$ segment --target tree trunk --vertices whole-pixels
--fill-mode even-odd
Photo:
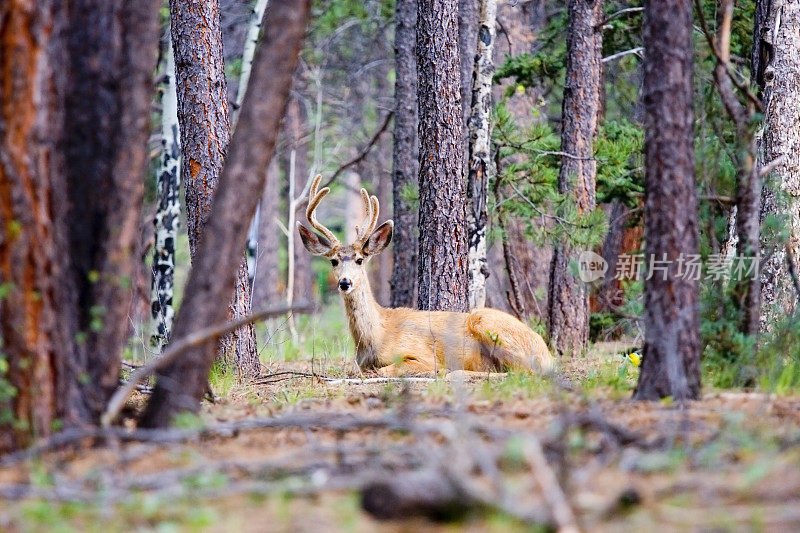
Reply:
[[[761,148],[765,165],[781,157],[783,161],[774,168],[771,179],[767,180],[763,195],[762,218],[775,214],[783,223],[784,236],[767,235],[763,243],[765,261],[761,266],[761,282],[762,314],[760,324],[762,330],[769,331],[776,322],[793,314],[797,306],[798,296],[795,291],[789,268],[789,261],[793,263],[794,272],[800,271],[800,175],[800,135],[796,129],[800,118],[800,10],[800,5],[794,2],[771,2],[767,18],[768,27],[760,41],[767,44],[771,54],[765,61],[763,74],[764,126]]]
[[[60,146],[64,152],[68,186],[68,227],[72,282],[77,292],[77,331],[84,333],[76,345],[86,363],[88,381],[93,385],[86,388],[93,414],[101,413],[108,397],[118,386],[120,360],[129,330],[128,316],[132,294],[131,285],[138,267],[142,221],[141,207],[144,190],[144,176],[148,163],[146,145],[150,130],[150,108],[153,95],[153,75],[157,59],[158,30],[156,1],[114,3],[103,0],[75,0],[69,3],[67,41],[69,80],[64,94],[65,126]]]
[[[183,160],[181,172],[185,179],[187,223],[191,256],[193,261],[202,238],[225,157],[230,135],[230,127],[222,51],[222,39],[219,20],[219,1],[193,2],[186,0],[170,0],[171,28],[175,56],[178,91],[178,112]],[[219,349],[221,358],[236,364],[242,362],[245,366],[238,370],[242,376],[251,375],[250,369],[259,366],[253,327],[245,327],[221,339]],[[243,251],[239,278],[231,285],[233,298],[229,300],[229,317],[236,318],[248,315],[250,298],[246,262]]]
[[[169,341],[174,317],[173,299],[174,291],[175,245],[180,222],[180,140],[177,110],[177,100],[174,56],[171,40],[168,36],[165,53],[165,71],[166,77],[162,96],[161,163],[156,176],[156,188],[158,196],[158,207],[154,218],[155,234],[153,256],[151,295],[151,317],[154,324],[150,342],[152,347],[159,349]]]
[[[272,2],[267,10],[262,41],[253,64],[253,78],[259,82],[250,87],[244,101],[238,127],[230,147],[230,157],[215,195],[212,215],[208,220],[205,234],[195,257],[195,264],[186,287],[184,303],[176,319],[174,335],[179,338],[199,328],[212,326],[225,320],[225,310],[218,302],[228,300],[246,241],[248,226],[264,187],[267,166],[273,155],[280,122],[284,111],[310,11],[310,0],[286,0]],[[166,427],[179,412],[196,411],[206,388],[207,375],[216,352],[213,342],[186,352],[181,359],[160,373],[142,423],[148,427]]]
[[[470,140],[469,121],[472,111],[473,76],[477,59],[476,55],[478,43],[479,13],[479,0],[458,0],[458,35],[461,88],[461,96],[462,108],[464,141],[464,176],[468,174]]]
[[[468,311],[468,249],[466,219],[466,185],[463,174],[463,120],[460,89],[460,69],[458,49],[457,0],[423,0],[418,5],[417,40],[419,123],[418,130],[420,142],[419,165],[420,231],[418,265],[418,305],[419,309],[462,311]]]
[[[253,308],[258,309],[263,309],[280,304],[280,293],[281,279],[279,261],[280,237],[280,230],[276,220],[280,213],[279,205],[280,185],[280,178],[278,158],[274,157],[268,166],[266,184],[261,198],[259,222],[258,249],[253,287]]]
[[[391,281],[391,307],[415,307],[416,291],[418,239],[418,212],[408,196],[416,196],[419,164],[418,159],[418,140],[416,36],[417,0],[396,0],[395,51],[395,101],[393,157],[393,182],[392,186],[394,231],[393,238],[393,269]]]
[[[131,283],[137,264],[150,103],[157,46],[157,2],[114,3],[73,0],[66,8],[47,0],[38,2],[5,2],[0,8],[0,132],[0,276],[8,293],[0,301],[0,333],[8,369],[0,375],[0,452],[28,444],[34,436],[43,437],[53,432],[56,421],[66,428],[95,422],[118,381],[121,353],[128,334],[127,314],[131,303]]]
[[[772,52],[772,38],[770,34],[770,29],[773,25],[771,22],[771,12],[772,0],[755,0],[754,13],[753,17],[754,19],[753,46],[751,58],[751,80],[758,88],[760,96],[762,92],[765,84],[764,73]]]
[[[8,291],[0,301],[0,324],[7,370],[0,374],[0,414],[4,421],[0,426],[0,453],[27,445],[35,435],[49,435],[55,420],[60,417],[69,425],[92,420],[75,376],[81,370],[72,366],[79,361],[73,345],[74,324],[70,323],[71,314],[59,317],[59,311],[74,307],[74,295],[69,290],[67,274],[61,266],[68,249],[62,220],[66,203],[66,188],[56,144],[62,117],[56,89],[62,82],[53,52],[60,50],[61,45],[50,28],[63,22],[54,1],[43,0],[39,2],[6,2],[0,8],[0,77],[5,81],[0,86],[0,205],[0,277]]]
[[[561,149],[566,155],[562,156],[558,182],[559,193],[571,196],[582,214],[595,209],[596,162],[593,158],[593,143],[596,133],[600,101],[602,36],[598,26],[602,15],[602,0],[569,0],[568,5],[567,58],[562,115],[562,140]],[[574,251],[568,242],[561,242],[555,247],[551,264],[551,279],[549,291],[549,331],[551,344],[558,353],[573,355],[584,350],[588,342],[589,318],[588,293],[586,285],[570,272],[570,260],[575,258]]]
[[[698,305],[698,281],[682,269],[682,263],[698,253],[697,205],[695,196],[694,165],[692,61],[692,9],[689,0],[666,2],[650,0],[645,3],[643,37],[645,49],[643,91],[642,97],[645,111],[645,238],[650,277],[645,282],[645,342],[640,378],[633,398],[641,400],[653,400],[669,396],[675,399],[694,399],[700,396],[700,351]]]
[[[479,24],[477,52],[474,68],[474,81],[471,94],[472,108],[469,123],[469,164],[467,180],[470,288],[469,293],[469,305],[471,309],[483,307],[486,301],[487,255],[486,230],[488,218],[487,208],[488,186],[495,176],[496,172],[491,145],[492,84],[494,71],[493,53],[496,19],[496,0],[480,0],[478,20]]]
[[[224,361],[233,369],[240,380],[245,380],[257,377],[261,374],[261,366],[258,354],[254,323],[236,329],[233,333],[223,336],[220,340],[220,351]],[[246,257],[244,257],[237,270],[234,296],[228,305],[228,320],[233,320],[250,315],[252,311],[252,288],[250,281]],[[250,227],[248,225],[248,235]]]

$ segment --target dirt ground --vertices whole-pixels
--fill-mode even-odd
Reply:
[[[572,390],[540,378],[516,375],[411,382],[330,382],[297,374],[312,372],[312,362],[271,363],[262,384],[232,385],[217,404],[204,403],[201,416],[178,421],[180,429],[141,441],[83,439],[25,460],[0,460],[0,531],[310,531],[524,531],[561,525],[546,474],[551,474],[582,531],[792,531],[800,530],[800,397],[736,391],[705,391],[703,400],[680,405],[671,402],[635,403],[629,400],[636,369],[619,354],[620,345],[599,346],[589,356],[568,362],[563,370]],[[399,519],[379,521],[361,509],[361,489],[378,479],[392,481],[411,471],[431,471],[456,480],[470,504],[444,521],[405,514]],[[355,374],[340,363],[323,366],[316,361],[313,373]],[[531,442],[540,442],[548,467],[537,466]],[[131,415],[147,398],[139,393],[133,400]]]

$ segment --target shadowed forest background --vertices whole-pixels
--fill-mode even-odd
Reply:
[[[240,530],[371,530],[386,527],[492,529],[599,530],[634,527],[786,530],[798,527],[800,338],[796,309],[800,291],[800,6],[790,0],[561,1],[527,0],[139,0],[12,0],[0,7],[0,491],[0,530],[116,527]],[[379,222],[394,220],[391,247],[365,262],[374,299],[380,306],[467,312],[487,306],[510,313],[544,338],[558,362],[556,372],[448,373],[390,377],[356,365],[352,320],[328,259],[313,258],[299,237],[295,224],[313,224],[306,210],[316,175],[331,192],[316,214],[344,243],[354,242],[365,215],[361,187],[380,204]]]

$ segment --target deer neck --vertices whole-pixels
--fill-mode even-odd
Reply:
[[[368,282],[348,293],[343,295],[345,307],[352,336],[356,346],[356,357],[358,365],[363,368],[377,367],[377,357],[384,334],[383,315],[383,309],[375,300]]]

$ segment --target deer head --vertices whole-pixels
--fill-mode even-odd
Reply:
[[[370,197],[366,190],[362,188],[361,193],[365,210],[365,218],[361,225],[356,227],[357,238],[351,245],[343,245],[330,230],[317,221],[316,210],[322,199],[331,191],[328,187],[318,190],[322,175],[318,175],[313,180],[309,194],[309,202],[306,211],[306,217],[311,226],[323,235],[320,235],[308,229],[297,221],[297,227],[303,244],[310,253],[323,256],[329,259],[338,282],[339,289],[343,294],[347,294],[361,287],[368,286],[368,280],[365,267],[371,257],[383,251],[391,241],[393,230],[393,221],[389,220],[376,229],[379,212],[379,202],[376,196]]]

